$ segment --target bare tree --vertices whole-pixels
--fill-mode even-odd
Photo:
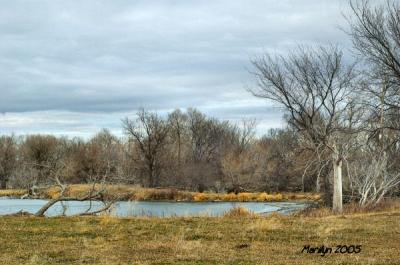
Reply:
[[[52,168],[52,176],[54,183],[52,186],[59,188],[59,195],[55,198],[50,199],[47,203],[40,208],[34,215],[38,217],[42,217],[45,216],[46,212],[57,203],[61,203],[63,207],[62,215],[66,215],[67,207],[62,203],[72,201],[88,201],[90,202],[86,210],[75,214],[76,216],[93,215],[106,211],[112,207],[114,203],[118,200],[117,195],[110,199],[106,196],[107,190],[105,185],[105,181],[107,176],[102,175],[103,179],[100,183],[93,182],[92,186],[86,194],[82,196],[69,196],[67,193],[69,189],[69,185],[61,182],[60,174],[64,165],[63,166],[61,162],[60,168],[53,170]],[[98,208],[94,208],[92,202],[93,201],[99,201],[103,203],[103,207]],[[20,215],[21,213],[15,213]]]
[[[220,182],[224,179],[220,168],[220,159],[223,155],[224,151],[224,146],[231,141],[232,132],[230,124],[227,122],[221,122],[216,119],[207,117],[202,113],[195,109],[188,109],[187,113],[188,117],[189,149],[186,170],[185,172],[190,179],[191,184],[191,188],[195,188],[199,191],[203,191],[213,183]]]
[[[387,1],[385,5],[373,5],[369,0],[350,0],[351,13],[346,17],[350,28],[348,32],[351,37],[354,49],[359,55],[361,59],[368,63],[371,67],[367,73],[370,79],[364,89],[368,94],[367,106],[371,107],[379,110],[389,117],[386,122],[382,123],[382,128],[386,128],[394,130],[400,130],[400,123],[394,124],[390,122],[392,115],[399,115],[400,107],[400,7],[397,1]]]
[[[226,131],[226,124],[220,123],[217,119],[208,118],[202,113],[194,109],[188,109],[188,118],[190,138],[191,144],[192,158],[194,162],[207,161],[211,161],[216,155],[220,151],[219,148],[222,145]]]
[[[236,134],[234,138],[237,142],[234,144],[236,151],[240,153],[243,152],[250,147],[255,136],[257,123],[256,120],[252,119],[249,120],[243,119],[240,124],[239,126],[235,126],[233,129],[235,133]]]
[[[390,163],[386,161],[394,161],[399,151],[400,131],[400,7],[398,2],[387,0],[385,4],[379,4],[366,0],[350,0],[351,13],[346,16],[349,24],[348,32],[352,40],[354,49],[369,68],[364,71],[365,81],[361,91],[365,96],[364,108],[368,110],[367,130],[368,138],[366,146],[369,156],[364,165],[355,165],[358,170],[354,175],[354,186],[358,188],[361,204],[368,204],[380,198],[380,194],[386,194],[391,182],[395,181],[399,167],[394,163]]]
[[[257,149],[259,169],[263,191],[264,190],[269,192],[285,190],[290,191],[299,191],[303,187],[300,177],[305,167],[301,167],[297,165],[301,163],[299,160],[307,160],[313,157],[310,150],[304,150],[299,144],[299,133],[288,127],[284,129],[270,129],[267,134],[260,139],[258,139],[253,147]]]
[[[188,133],[187,132],[187,123],[188,119],[187,115],[183,113],[178,109],[169,114],[168,117],[169,124],[171,128],[170,132],[172,136],[173,141],[176,143],[177,147],[177,155],[178,167],[181,167],[182,161],[182,151],[185,138],[185,137]]]
[[[388,171],[388,158],[385,152],[381,153],[378,157],[375,152],[366,154],[370,157],[364,157],[363,161],[359,161],[353,167],[354,172],[352,172],[353,177],[351,179],[353,183],[352,184],[356,189],[359,196],[359,205],[366,206],[379,203],[384,197],[387,194],[400,184],[400,173]]]
[[[258,173],[257,170],[259,168],[258,163],[257,155],[255,151],[252,147],[255,133],[256,124],[255,120],[242,120],[240,126],[235,125],[230,127],[231,137],[225,137],[231,140],[230,143],[226,144],[225,150],[221,158],[221,168],[224,175],[228,176],[232,184],[231,190],[237,193],[245,190],[250,187],[252,182],[254,182],[255,175]]]
[[[26,181],[29,181],[33,192],[35,192],[36,185],[42,185],[51,182],[51,168],[55,167],[60,158],[60,153],[58,147],[61,142],[56,137],[49,135],[31,135],[26,138],[21,147],[22,151],[22,155],[24,162],[30,169],[30,180],[26,179]]]
[[[0,138],[0,188],[2,189],[6,189],[7,187],[7,183],[9,179],[13,173],[17,165],[17,145],[16,140],[14,136],[3,136],[1,137]]]
[[[300,132],[307,147],[316,150],[322,147],[331,153],[333,169],[333,209],[337,212],[342,212],[342,165],[345,153],[344,135],[349,132],[357,121],[348,119],[347,110],[351,103],[351,93],[354,86],[355,77],[353,66],[344,66],[342,52],[336,47],[330,47],[308,48],[300,47],[286,56],[275,56],[267,55],[253,61],[256,76],[258,83],[258,88],[250,90],[255,96],[271,100],[283,106],[288,114],[288,122]]]
[[[164,148],[167,142],[168,131],[169,129],[165,120],[159,117],[157,114],[148,112],[143,109],[137,113],[137,119],[133,121],[127,118],[123,120],[123,127],[126,133],[137,146],[140,153],[140,158],[144,163],[144,170],[146,171],[148,178],[148,185],[151,187],[156,187],[159,183],[160,174],[163,167],[163,161],[162,159]]]
[[[91,139],[87,145],[87,164],[88,182],[97,182],[100,180],[96,178],[102,178],[106,177],[109,178],[118,179],[118,166],[120,159],[119,142],[117,138],[113,135],[106,129],[103,129]]]

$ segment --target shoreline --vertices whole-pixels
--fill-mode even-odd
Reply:
[[[106,185],[106,197],[113,198],[118,198],[118,201],[141,201],[148,202],[152,201],[167,202],[297,202],[313,202],[317,203],[321,201],[321,195],[317,193],[289,192],[278,192],[274,193],[258,192],[226,193],[204,192],[203,193],[166,188],[145,188],[129,185]],[[73,184],[68,187],[66,196],[75,197],[80,197],[85,195],[91,189],[92,185],[88,184]],[[26,199],[53,199],[59,197],[59,189],[55,187],[51,187],[40,191],[35,197],[29,197]],[[0,190],[0,198],[19,199],[29,192],[23,189],[8,189],[6,190]],[[101,188],[99,186],[95,188]]]

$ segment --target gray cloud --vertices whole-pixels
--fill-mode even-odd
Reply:
[[[196,107],[219,118],[235,120],[245,117],[257,117],[262,120],[262,128],[281,126],[281,111],[269,108],[270,104],[253,98],[244,88],[253,85],[251,76],[248,72],[250,58],[265,51],[284,52],[298,43],[338,43],[345,47],[349,46],[346,36],[338,27],[344,24],[341,12],[346,11],[348,1],[310,0],[274,0],[234,1],[223,0],[211,1],[158,0],[152,1],[105,0],[65,1],[60,0],[22,1],[2,1],[0,12],[0,112],[5,113],[0,119],[0,132],[28,133],[33,132],[64,133],[74,135],[89,134],[100,127],[110,127],[116,131],[120,129],[119,119],[134,112],[140,106],[161,111],[177,108]]]

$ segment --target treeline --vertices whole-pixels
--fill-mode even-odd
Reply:
[[[166,116],[161,116],[156,113],[140,110],[135,118],[123,120],[122,125],[126,137],[119,138],[104,129],[88,140],[77,138],[56,137],[51,135],[5,136],[0,137],[0,176],[2,188],[28,188],[34,186],[43,186],[53,184],[55,175],[64,183],[92,183],[102,181],[109,183],[135,184],[145,187],[169,187],[197,191],[211,190],[218,192],[259,191],[299,191],[303,189],[301,176],[307,156],[304,152],[301,156],[297,147],[296,133],[291,130],[271,130],[263,137],[255,137],[256,124],[253,120],[243,121],[238,124],[209,117],[193,108],[186,111],[176,110]],[[310,191],[315,190],[312,177],[307,177],[304,189]]]
[[[322,150],[318,152],[310,148],[301,132],[290,125],[284,129],[272,129],[262,137],[255,137],[256,122],[252,120],[243,120],[238,124],[209,117],[195,109],[190,109],[186,111],[176,110],[165,116],[161,116],[154,112],[149,112],[141,109],[133,119],[125,118],[121,125],[125,133],[124,137],[118,138],[105,128],[90,139],[58,137],[52,135],[0,136],[0,178],[2,188],[19,188],[44,187],[54,185],[55,179],[65,184],[86,183],[130,184],[146,187],[164,187],[195,191],[232,192],[255,191],[273,192],[288,191],[324,192],[328,204],[334,179],[329,177],[333,169],[330,155]],[[369,129],[358,133],[352,144],[355,148],[348,151],[343,169],[343,188],[345,200],[360,199],[368,187],[386,196],[399,193],[399,187],[389,187],[392,174],[398,175],[400,171],[400,155],[398,141],[400,133],[385,134],[385,138],[377,132],[376,122],[369,121]],[[374,152],[376,146],[385,146],[385,157],[376,157]]]

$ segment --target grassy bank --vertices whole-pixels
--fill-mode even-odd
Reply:
[[[232,217],[214,218],[135,218],[121,219],[105,216],[81,218],[53,218],[7,217],[0,218],[0,243],[2,247],[0,254],[1,264],[117,264],[271,264],[364,264],[376,264],[397,265],[400,261],[400,208],[396,207],[388,211],[337,216],[311,217],[302,216],[286,217],[275,215],[264,218],[255,216],[229,215]],[[309,254],[301,253],[304,245],[319,246],[323,245],[334,248],[338,245],[361,245],[361,252],[357,254],[327,254],[323,257],[319,254]]]
[[[11,189],[1,190],[0,188],[0,197],[20,197],[27,193],[27,190],[21,189]]]
[[[107,185],[107,194],[111,197],[116,196],[124,200],[130,200],[149,201],[153,200],[190,201],[195,201],[199,202],[204,201],[247,201],[245,202],[256,201],[260,202],[265,201],[288,201],[297,200],[316,201],[320,200],[320,195],[316,193],[292,193],[286,192],[269,194],[264,192],[262,193],[248,193],[248,192],[236,194],[232,193],[218,193],[206,192],[202,193],[183,191],[172,189],[151,189],[128,185]],[[67,196],[85,196],[92,187],[91,185],[78,184],[80,185],[71,185],[66,193]],[[54,198],[59,196],[59,188],[48,188],[39,192],[41,198]],[[27,192],[23,190],[0,190],[0,196],[19,197]]]

